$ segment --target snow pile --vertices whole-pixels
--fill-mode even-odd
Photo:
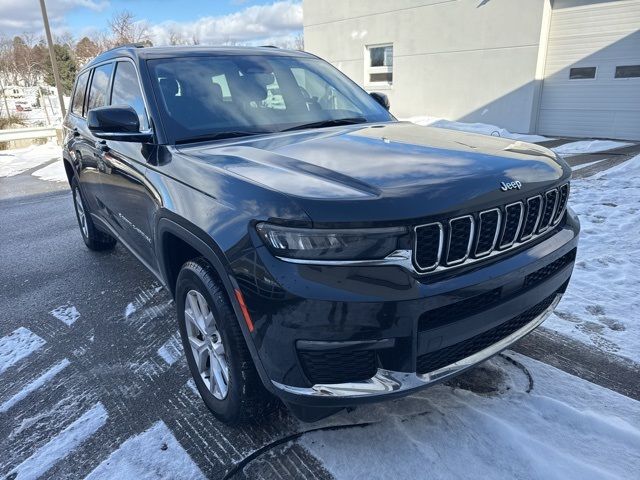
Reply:
[[[201,479],[205,478],[200,470],[164,423],[159,421],[146,431],[127,440],[92,472],[84,480],[115,479],[134,479],[138,480],[153,479]]]
[[[575,270],[567,292],[553,315],[547,321],[544,326],[609,352],[615,353],[640,363],[640,155],[619,166],[592,177],[572,181],[569,205],[579,214],[582,229]]]
[[[51,160],[62,157],[61,147],[52,141],[43,145],[29,147],[20,149],[0,150],[0,177],[8,177],[16,175],[36,167]]]
[[[374,422],[371,426],[313,433],[302,436],[301,442],[338,479],[355,479],[435,478],[442,479],[477,478],[505,479],[520,478],[558,479],[573,478],[587,479],[624,478],[635,479],[640,465],[640,403],[523,356],[508,353],[529,371],[533,380],[533,390],[527,394],[529,383],[523,370],[498,357],[451,383],[458,388],[439,385],[404,399],[359,408],[352,413],[343,413],[326,420],[324,424],[340,424]]]
[[[556,153],[563,156],[569,156],[590,153],[595,153],[624,147],[632,145],[631,143],[606,140],[585,140],[581,141],[572,142],[551,148]]]
[[[518,140],[526,142],[540,142],[550,139],[545,136],[513,133],[503,128],[494,125],[481,123],[467,123],[448,120],[436,117],[424,116],[417,116],[403,119],[420,125],[442,128],[457,130],[473,133],[495,136]]]
[[[36,171],[32,173],[32,175],[42,180],[58,182],[66,182],[68,181],[65,170],[63,161],[59,160]]]

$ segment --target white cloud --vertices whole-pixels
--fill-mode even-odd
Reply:
[[[192,22],[165,22],[150,26],[149,31],[154,45],[162,45],[170,43],[169,39],[172,32],[183,38],[191,40],[195,37],[202,44],[243,43],[279,43],[294,36],[302,31],[302,4],[285,0],[268,5],[257,5],[246,8],[236,13],[214,17],[204,17]]]
[[[44,33],[41,12],[38,1],[34,0],[27,1],[23,0],[2,0],[0,3],[0,31],[3,35],[10,36],[17,35],[27,32],[32,32],[38,34]],[[56,0],[46,2],[48,17],[53,30],[58,30],[64,23],[64,18],[66,13],[78,8],[85,8],[97,12],[103,12],[111,3],[107,0]]]

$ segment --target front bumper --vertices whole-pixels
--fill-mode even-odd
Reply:
[[[347,267],[293,264],[274,258],[265,247],[257,247],[232,266],[255,326],[252,337],[257,355],[256,362],[268,389],[289,404],[317,407],[342,407],[405,395],[459,373],[499,352],[536,328],[553,310],[562,296],[572,272],[580,226],[574,213],[569,209],[564,223],[541,241],[450,275],[421,276],[397,266],[353,266]],[[316,381],[301,358],[301,348],[343,352],[355,348],[375,350],[376,365],[370,375],[352,380]],[[534,316],[523,318],[525,312],[535,312]]]
[[[374,396],[381,400],[388,395],[402,393],[409,394],[413,390],[420,389],[460,373],[467,369],[484,361],[505,349],[537,328],[553,311],[561,299],[563,294],[558,293],[548,307],[532,321],[515,332],[486,348],[446,366],[425,374],[398,372],[379,368],[372,378],[363,381],[335,384],[316,384],[309,388],[288,386],[272,381],[275,386],[281,391],[298,396],[322,398],[320,397],[330,397],[337,398],[350,404],[355,403],[363,397],[370,397]]]

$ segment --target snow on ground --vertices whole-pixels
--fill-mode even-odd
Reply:
[[[159,421],[146,431],[127,440],[92,472],[84,480],[119,479],[134,479],[138,480],[153,479],[201,479],[205,478],[200,470],[164,423]]]
[[[74,305],[69,304],[65,304],[55,309],[50,312],[53,316],[61,321],[70,327],[80,316],[80,314]]]
[[[18,149],[0,150],[0,177],[7,177],[16,175],[36,167],[51,160],[62,157],[62,152],[61,147],[54,142],[50,142],[43,145],[31,146],[26,148]]]
[[[16,480],[40,478],[59,461],[68,455],[106,423],[108,415],[102,403],[97,403],[58,434],[53,437],[44,445],[38,449],[28,458],[14,469],[7,477]]]
[[[170,366],[174,364],[183,354],[183,350],[179,332],[175,332],[157,351],[158,355]]]
[[[0,405],[0,413],[6,412],[17,403],[44,385],[70,364],[69,360],[65,358],[61,361],[57,363],[24,387],[14,395]]]
[[[632,143],[607,140],[583,140],[581,141],[571,142],[552,148],[553,151],[558,154],[564,156],[569,156],[590,153],[595,153],[624,147],[632,145]]]
[[[1,338],[0,339],[0,374],[13,365],[22,359],[26,357],[44,345],[46,341],[25,327],[20,327],[11,333]]]
[[[473,133],[496,136],[528,142],[540,142],[550,139],[547,137],[536,135],[513,133],[503,128],[494,125],[482,123],[467,123],[448,120],[436,117],[424,116],[416,116],[404,119],[408,121],[421,125],[458,130]]]
[[[63,182],[67,182],[67,178],[65,169],[63,161],[59,160],[54,162],[47,166],[33,172],[32,175],[36,177],[46,181]]]
[[[342,413],[323,421],[324,425],[375,422],[371,426],[305,434],[300,441],[338,480],[360,478],[372,479],[419,478],[565,479],[569,478],[592,479],[636,479],[640,466],[640,403],[536,361],[510,352],[507,354],[522,364],[532,375],[534,389],[526,394],[528,383],[524,371],[498,356],[451,384],[457,387],[439,385],[404,399],[359,408],[351,413]],[[469,385],[482,386],[484,393],[469,391]]]
[[[619,354],[640,364],[640,155],[616,167],[605,171],[598,175],[573,181],[569,204],[579,215],[582,229],[574,273],[567,292],[555,312],[543,326],[606,351]]]

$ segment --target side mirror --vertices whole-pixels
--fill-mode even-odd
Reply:
[[[383,93],[377,92],[371,92],[370,95],[375,101],[388,111],[390,108],[390,103],[387,95]]]
[[[107,140],[121,141],[142,142],[150,141],[152,137],[150,133],[141,133],[138,115],[133,108],[126,106],[107,106],[95,108],[89,111],[87,115],[87,125],[89,129],[95,137]]]

